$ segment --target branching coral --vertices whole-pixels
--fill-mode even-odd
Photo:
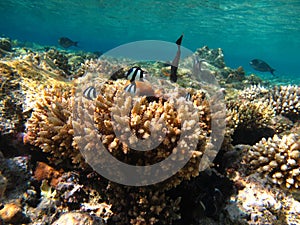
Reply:
[[[287,117],[290,119],[295,120],[299,119],[300,109],[300,90],[299,86],[291,85],[286,86],[275,86],[271,89],[267,89],[261,86],[252,86],[243,90],[240,94],[240,98],[252,101],[259,101],[264,102],[270,106],[274,108],[276,115],[282,115]]]
[[[55,87],[45,89],[36,101],[36,103],[30,119],[26,122],[26,129],[27,133],[24,139],[31,144],[40,147],[45,152],[50,152],[55,160],[59,160],[71,158],[75,164],[80,160],[80,155],[78,151],[72,147],[73,137],[73,133],[71,116],[72,112],[71,98],[72,94],[71,90],[67,91],[62,91],[62,86],[53,86]]]
[[[293,120],[297,120],[299,119],[300,111],[300,87],[298,86],[294,86],[291,85],[287,86],[274,86],[273,90],[263,99],[275,108],[276,114],[280,114],[285,116]]]
[[[300,147],[299,134],[292,133],[288,135],[285,135],[281,138],[275,134],[273,138],[264,139],[264,137],[260,142],[253,146],[253,147],[244,157],[245,161],[250,165],[251,169],[255,170],[261,173],[265,174],[275,183],[292,190],[299,190],[300,186]]]
[[[235,129],[243,127],[244,128],[250,128],[252,129],[265,127],[269,125],[271,121],[271,120],[274,116],[274,113],[273,108],[263,102],[240,101],[232,101],[227,104],[228,115],[227,120],[231,127],[235,128]]]

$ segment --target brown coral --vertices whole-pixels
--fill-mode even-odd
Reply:
[[[62,86],[54,86],[54,87],[43,90],[40,97],[37,100],[30,119],[29,118],[26,124],[26,129],[27,133],[24,139],[31,144],[40,147],[45,152],[51,153],[54,161],[58,162],[62,160],[71,158],[75,164],[78,162],[80,157],[79,151],[78,151],[72,147],[73,138],[72,119],[71,121],[72,109],[71,98],[72,94],[71,90],[67,91],[62,91]]]
[[[240,101],[231,101],[227,103],[227,109],[228,111],[227,116],[227,121],[230,127],[234,129],[245,128],[249,128],[253,129],[265,127],[269,126],[271,123],[271,121],[274,116],[274,112],[272,107],[271,107],[267,104],[263,102],[252,102],[248,100],[244,100]]]
[[[274,184],[278,184],[286,188],[293,190],[299,190],[300,186],[300,147],[299,134],[292,133],[288,135],[284,135],[280,138],[277,134],[273,136],[275,137],[266,139],[264,138],[252,148],[244,158],[246,162],[250,164],[251,169],[256,170],[270,177]]]

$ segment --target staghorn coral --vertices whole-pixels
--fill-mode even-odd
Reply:
[[[300,186],[300,147],[299,134],[292,133],[288,135],[284,135],[280,138],[278,135],[274,135],[273,138],[263,139],[252,147],[249,151],[244,157],[245,162],[249,164],[251,170],[255,170],[266,175],[271,179],[273,183],[278,184],[285,188],[292,190],[299,190]]]

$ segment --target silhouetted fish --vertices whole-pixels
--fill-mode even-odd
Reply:
[[[176,82],[177,80],[177,71],[179,63],[179,59],[180,59],[181,52],[180,48],[183,36],[183,33],[177,40],[176,42],[178,49],[175,57],[172,62],[171,66],[171,70],[170,79],[172,82]]]
[[[66,37],[62,37],[58,39],[58,41],[59,45],[65,48],[70,48],[68,47],[74,46],[79,47],[77,46],[78,42],[75,42],[70,39]]]
[[[273,76],[274,74],[273,72],[276,70],[272,68],[267,64],[267,63],[262,60],[258,59],[254,59],[250,61],[250,65],[253,66],[251,67],[258,71],[265,72],[270,72]]]

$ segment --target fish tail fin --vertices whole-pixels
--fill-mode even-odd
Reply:
[[[176,44],[180,46],[183,38],[183,32],[182,35],[176,40]]]
[[[78,41],[75,41],[74,44],[75,47],[80,47],[78,45]]]
[[[271,69],[271,71],[270,71],[272,75],[276,75],[274,73],[275,69]]]

